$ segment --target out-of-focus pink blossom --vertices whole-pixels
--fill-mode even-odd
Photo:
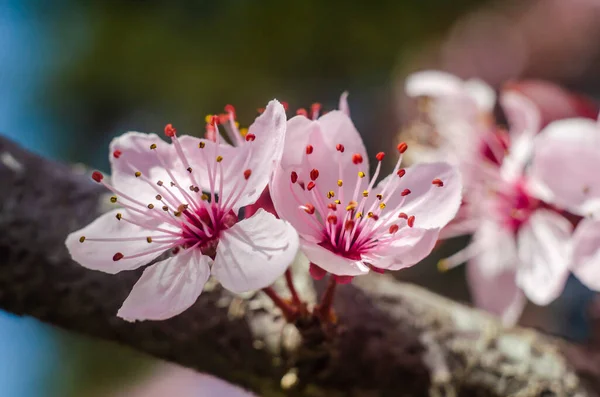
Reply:
[[[213,129],[215,141],[178,135],[170,124],[165,129],[165,134],[172,139],[170,145],[156,135],[131,132],[113,140],[111,147],[112,184],[108,184],[99,172],[94,172],[93,179],[114,193],[111,201],[121,207],[101,216],[89,225],[68,235],[66,244],[74,260],[87,268],[112,273],[139,268],[166,252],[172,251],[173,255],[146,268],[118,313],[125,320],[163,320],[181,313],[196,301],[210,275],[218,279],[224,287],[236,293],[266,287],[283,273],[296,254],[298,243],[297,234],[289,224],[264,211],[258,211],[251,217],[239,221],[238,216],[240,208],[255,202],[269,181],[272,171],[282,154],[286,124],[285,112],[280,102],[272,101],[249,129],[244,139],[239,135],[230,137],[238,146],[222,143],[216,124]]]
[[[283,157],[270,185],[273,202],[280,217],[289,221],[299,232],[303,251],[310,261],[326,271],[339,276],[354,276],[367,273],[370,268],[376,271],[396,270],[414,265],[430,253],[437,239],[440,229],[453,218],[460,204],[461,184],[457,169],[445,163],[435,163],[420,165],[405,169],[401,168],[402,157],[407,148],[405,143],[398,144],[399,157],[393,172],[375,185],[380,174],[384,153],[377,153],[377,165],[373,178],[369,178],[368,158],[361,137],[348,116],[348,106],[342,104],[343,111],[333,111],[313,120],[301,115],[289,120]],[[314,268],[312,274],[323,275]]]

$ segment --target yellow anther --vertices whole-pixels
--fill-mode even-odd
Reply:
[[[166,205],[162,207],[162,210],[166,212],[169,210],[168,205],[167,207]]]
[[[382,200],[382,196],[383,198],[382,194],[377,194],[376,197],[380,200]]]
[[[362,218],[363,215],[362,212],[358,212],[356,215],[356,218]]]
[[[110,202],[112,203],[116,203],[117,201],[117,197],[115,196],[111,196],[110,198]]]
[[[209,114],[208,113],[205,117],[205,121],[208,125],[209,124],[213,121],[212,120],[213,115]]]
[[[239,128],[239,122],[235,121],[234,124],[236,128]]]
[[[356,201],[350,201],[347,207],[346,208],[347,211],[354,210],[357,206],[358,205]]]
[[[142,175],[141,172],[137,171],[135,173],[135,177],[140,177]]]
[[[150,149],[152,150],[156,149],[157,145],[153,143],[153,144],[150,145]]]
[[[334,191],[330,191],[327,193],[327,197],[330,199],[334,197],[335,195]]]
[[[341,202],[339,199],[337,199],[333,202],[338,205],[342,203]]]
[[[363,197],[368,197],[369,193],[367,190],[364,190],[363,193]]]
[[[341,179],[337,181],[337,184],[340,188],[341,186],[342,188],[343,182]]]
[[[174,213],[174,214],[176,217],[180,217],[182,213],[179,211],[175,212]]]
[[[382,202],[383,203],[380,203],[379,207],[381,208],[379,209],[384,209],[386,206],[386,204]]]
[[[202,149],[203,148],[205,147],[205,142],[201,141],[198,146],[198,147]]]
[[[449,270],[447,261],[446,259],[442,259],[438,261],[437,266],[438,271],[443,272],[445,272]]]
[[[147,207],[150,209],[153,209],[154,207],[154,206],[151,202],[150,205],[149,203]]]
[[[223,157],[219,155],[219,156],[216,157],[216,161],[219,163],[223,160]]]
[[[206,194],[204,192],[201,196],[201,198],[203,201],[207,201],[209,198],[210,197]]]
[[[366,176],[364,172],[360,171],[359,170],[358,175],[360,178],[364,178]]]
[[[146,240],[148,243],[152,243],[152,238],[151,237],[147,237]]]
[[[82,236],[79,238],[79,242],[82,243],[85,241],[85,236]]]
[[[240,134],[243,138],[244,137],[246,136],[248,132],[248,128],[242,128],[238,131],[240,131]]]
[[[119,220],[123,219],[122,218],[122,214],[121,213],[117,213],[116,215],[116,219]]]
[[[369,218],[373,217],[374,213],[372,212],[368,212],[367,217]]]

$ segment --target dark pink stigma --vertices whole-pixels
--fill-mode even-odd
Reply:
[[[298,178],[298,176],[296,172],[294,171],[292,171],[290,177],[291,175],[291,180],[292,184],[295,184],[297,182]]]
[[[408,217],[407,222],[408,226],[412,228],[414,225],[415,220],[415,216],[414,215],[410,215],[412,216]]]
[[[332,215],[328,215],[327,220],[327,222],[334,225],[337,224],[337,219],[338,219],[336,215],[330,214]]]
[[[315,183],[312,181],[310,181],[307,186],[307,190],[310,191],[315,187]]]
[[[297,115],[301,116],[308,117],[308,113],[307,113],[306,109],[302,108],[299,108],[296,112]]]
[[[399,229],[399,226],[395,224],[394,224],[392,225],[391,225],[389,229],[389,233],[392,234],[396,233]]]
[[[319,176],[319,171],[316,169],[312,169],[310,172],[310,177],[312,181],[316,180]]]
[[[256,137],[255,136],[254,134],[248,133],[245,138],[247,142],[248,141],[254,141]]]
[[[264,113],[265,109],[266,108],[259,108],[258,107],[257,112],[260,114]]]
[[[118,159],[122,154],[122,152],[118,149],[113,152],[113,157]]]
[[[403,153],[407,150],[408,146],[406,142],[401,142],[397,147],[398,152],[402,154]]]
[[[176,134],[176,129],[171,125],[173,124],[167,124],[164,129],[164,132],[167,137],[174,137]]]
[[[313,119],[317,117],[316,116],[321,109],[321,104],[319,103],[313,103],[311,106],[311,111]]]
[[[336,150],[342,153],[343,153],[345,149],[344,145],[340,144],[337,144],[336,146]]]
[[[246,169],[244,172],[244,176],[245,180],[248,180],[251,175],[252,171],[250,169]]]
[[[398,177],[402,178],[405,175],[406,171],[405,169],[399,169],[397,172]]]
[[[223,125],[227,123],[228,122],[230,118],[230,114],[220,114],[218,115],[219,119],[219,124]]]
[[[385,155],[385,153],[384,152],[379,152],[376,156],[376,158],[378,161],[382,161],[384,159]]]
[[[235,120],[236,115],[235,108],[233,105],[229,104],[227,104],[224,108],[224,109],[227,113],[231,113]]]
[[[411,190],[409,189],[405,189],[401,192],[401,196],[406,196],[410,194],[411,192]]]
[[[355,164],[361,164],[363,161],[362,155],[358,153],[356,153],[352,155],[352,162]]]
[[[309,214],[311,215],[315,213],[315,208],[313,204],[307,203],[305,206],[304,211]]]
[[[115,253],[113,257],[113,261],[115,261],[115,262],[120,260],[125,256],[122,253],[118,252],[116,253]]]
[[[289,109],[289,105],[288,102],[282,101],[281,103],[285,111],[286,111]]]
[[[306,154],[309,155],[307,154],[312,154],[314,149],[312,145],[310,145],[310,144],[306,146]]]
[[[327,273],[324,269],[311,262],[309,268],[309,272],[312,278],[316,280],[320,280],[324,278]]]
[[[439,187],[443,187],[444,185],[442,180],[437,178],[433,180],[432,179],[432,184],[437,186]]]
[[[330,203],[327,205],[328,209],[330,209],[334,211],[336,211],[337,207],[338,206],[334,203]]]
[[[92,179],[97,182],[100,183],[103,179],[103,174],[97,171],[94,171],[92,174]]]
[[[398,216],[399,218],[407,220],[408,219],[408,215],[406,213],[402,212],[400,212]]]
[[[354,228],[355,222],[352,220],[347,220],[344,225],[344,227],[346,231],[350,231]]]

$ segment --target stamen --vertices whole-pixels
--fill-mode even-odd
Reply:
[[[310,181],[307,186],[307,190],[310,191],[315,187],[315,183],[312,181]]]
[[[113,157],[118,159],[122,154],[122,151],[117,149],[118,150],[114,150],[113,155]]]
[[[174,137],[176,134],[176,129],[171,125],[173,124],[167,124],[165,127],[164,132],[167,137]]]
[[[333,225],[337,224],[337,219],[338,219],[336,215],[330,214],[332,215],[328,215],[327,220],[328,223]]]
[[[315,213],[315,206],[309,203],[307,204],[305,204],[304,208],[303,208],[305,212],[311,215]]]
[[[115,261],[115,262],[120,260],[125,256],[122,253],[118,252],[113,255],[113,261]]]
[[[398,177],[402,178],[405,175],[406,171],[405,169],[399,169],[397,172]]]
[[[310,172],[310,177],[313,181],[317,179],[319,175],[319,171],[316,169],[312,169]]]
[[[364,195],[362,196],[366,198],[367,196],[368,198],[369,193],[368,190],[364,190],[362,194]]]
[[[297,172],[293,171],[291,173],[291,180],[292,184],[295,184],[297,182],[298,178]]]
[[[407,222],[408,226],[412,228],[414,226],[415,218],[415,217],[416,216],[412,215],[409,217],[408,218]]]
[[[343,181],[341,179],[337,181],[337,185],[340,187],[344,186],[343,185]]]
[[[138,178],[142,175],[141,172],[137,171],[134,173],[134,174],[136,178]]]
[[[439,187],[443,187],[444,185],[442,180],[437,178],[433,180],[432,179],[432,184],[437,186]]]
[[[409,189],[405,189],[401,192],[401,196],[406,196],[410,194],[411,192],[411,190]]]
[[[399,226],[396,224],[394,224],[389,227],[389,232],[390,234],[394,234],[399,230]]]
[[[319,117],[319,113],[321,109],[321,104],[319,103],[313,103],[311,106],[311,115],[313,120],[315,120]]]
[[[255,135],[251,133],[247,133],[245,137],[246,141],[251,142],[249,141],[254,141],[256,137],[255,136]]]
[[[314,149],[313,146],[309,144],[309,145],[306,146],[306,153],[307,155],[312,154]]]
[[[151,151],[152,150],[155,150],[157,147],[158,146],[154,143],[153,142],[150,146]]]
[[[343,153],[345,149],[344,145],[343,145],[339,143],[336,146],[336,150],[342,153]]]
[[[400,212],[398,216],[398,218],[404,219],[406,220],[408,219],[408,215],[406,213],[402,212]]]
[[[327,194],[327,198],[331,199],[331,197],[332,199],[335,195],[334,191],[329,191]]]
[[[81,236],[79,239],[80,243],[83,243],[84,242],[86,238],[85,236]]]
[[[355,164],[361,164],[363,161],[362,155],[358,153],[356,153],[352,155],[352,162]]]
[[[244,172],[244,177],[247,181],[251,175],[252,171],[250,169],[246,169]]]
[[[358,177],[360,178],[364,178],[366,176],[364,172],[363,171],[359,171],[358,173]]]
[[[376,156],[376,158],[378,161],[382,161],[384,159],[385,155],[385,153],[384,152],[379,152]]]
[[[347,220],[344,226],[345,230],[349,232],[350,231],[354,228],[355,222],[352,220]]]
[[[110,198],[110,202],[112,203],[116,203],[117,201],[117,197],[115,196],[111,196]]]
[[[296,114],[301,116],[308,117],[308,112],[303,108],[299,108],[296,112]]]
[[[104,178],[103,174],[97,171],[94,171],[92,174],[92,179],[98,183],[100,183],[103,179]]]
[[[407,150],[408,146],[406,142],[401,142],[397,147],[398,152],[402,154]]]
[[[336,211],[337,209],[337,205],[334,203],[329,203],[327,206],[327,208],[333,211]]]

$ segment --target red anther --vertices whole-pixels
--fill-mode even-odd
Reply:
[[[399,229],[399,226],[395,224],[394,224],[389,227],[389,233],[392,234],[396,233]]]
[[[247,181],[251,175],[252,171],[250,169],[246,169],[243,174],[244,174],[244,177]]]
[[[309,203],[305,205],[304,211],[309,214],[311,214],[311,215],[315,213],[315,206]]]
[[[223,113],[218,115],[218,123],[222,125],[227,123],[229,120],[231,115]]]
[[[397,172],[397,174],[400,178],[404,176],[406,172],[406,170],[404,169],[399,169]]]
[[[401,192],[401,196],[406,196],[410,194],[411,193],[410,189],[405,189]]]
[[[309,144],[309,145],[306,146],[306,154],[310,154],[313,153],[314,148],[313,147],[313,146]]]
[[[408,226],[412,228],[414,225],[415,220],[415,216],[413,215],[411,215],[407,220],[407,222]]]
[[[310,181],[307,186],[307,190],[310,191],[315,187],[315,183],[312,181]]]
[[[320,280],[324,278],[327,273],[324,269],[311,262],[309,268],[309,272],[312,278],[316,280]]]
[[[376,156],[376,158],[378,161],[382,161],[384,159],[385,155],[385,153],[384,152],[379,152]]]
[[[254,141],[256,137],[255,136],[254,134],[250,133],[248,133],[245,138],[247,142],[248,141]]]
[[[124,256],[122,253],[118,252],[116,253],[115,253],[113,257],[113,261],[117,261],[121,260]]]
[[[176,135],[176,129],[171,125],[173,124],[167,124],[164,129],[164,132],[167,137],[172,137]]]
[[[307,109],[301,108],[300,108],[296,111],[296,115],[298,115],[306,117],[308,116],[308,114],[306,110]]]
[[[103,179],[103,174],[97,171],[94,171],[92,174],[92,179],[97,182],[100,183]]]
[[[334,211],[338,210],[337,209],[337,205],[334,203],[330,203],[327,205],[328,209],[330,209]]]
[[[293,184],[297,182],[298,178],[297,172],[293,171],[291,173],[291,181]]]
[[[210,124],[214,126],[217,126],[215,125],[219,124],[220,118],[218,115],[214,115],[212,116],[211,117]]]
[[[352,155],[352,160],[354,164],[359,164],[363,162],[362,154],[356,153]]]
[[[313,103],[311,106],[311,112],[313,116],[321,110],[321,104],[319,103]]]
[[[281,103],[285,111],[286,111],[289,109],[289,105],[288,102],[282,101]]]
[[[437,178],[433,180],[432,179],[432,184],[437,186],[439,187],[443,187],[444,185],[442,180],[438,178]]]
[[[352,220],[347,220],[344,225],[346,231],[350,231],[354,228],[355,222]]]
[[[371,219],[374,219],[372,220],[377,221],[379,218],[379,216],[375,214],[374,213],[371,217]]]
[[[114,150],[113,155],[113,157],[118,159],[122,154],[122,152],[121,151],[117,149],[118,150]]]
[[[344,145],[340,144],[337,144],[336,146],[336,150],[342,153],[343,153],[345,149]]]
[[[258,107],[257,112],[260,114],[264,113],[265,109],[266,108],[259,108]]]
[[[327,222],[334,225],[337,224],[337,216],[332,214],[327,216]]]
[[[319,176],[319,171],[316,169],[312,169],[310,172],[310,177],[312,181],[316,180]]]
[[[408,220],[408,215],[406,213],[402,212],[400,212],[398,216],[398,217],[406,220],[407,218]]]
[[[383,274],[385,273],[385,269],[383,269],[376,267],[373,265],[369,265],[370,269],[375,272],[379,274]]]
[[[402,143],[398,144],[397,149],[400,152],[398,153],[403,153],[407,150],[408,146],[406,142],[400,142]]]
[[[343,285],[351,283],[354,277],[355,276],[348,276],[332,275],[332,276],[335,280],[337,284],[339,284]]]
[[[230,113],[234,115],[234,119],[235,117],[235,107],[233,105],[229,104],[227,104],[224,108],[224,110],[228,113]]]

